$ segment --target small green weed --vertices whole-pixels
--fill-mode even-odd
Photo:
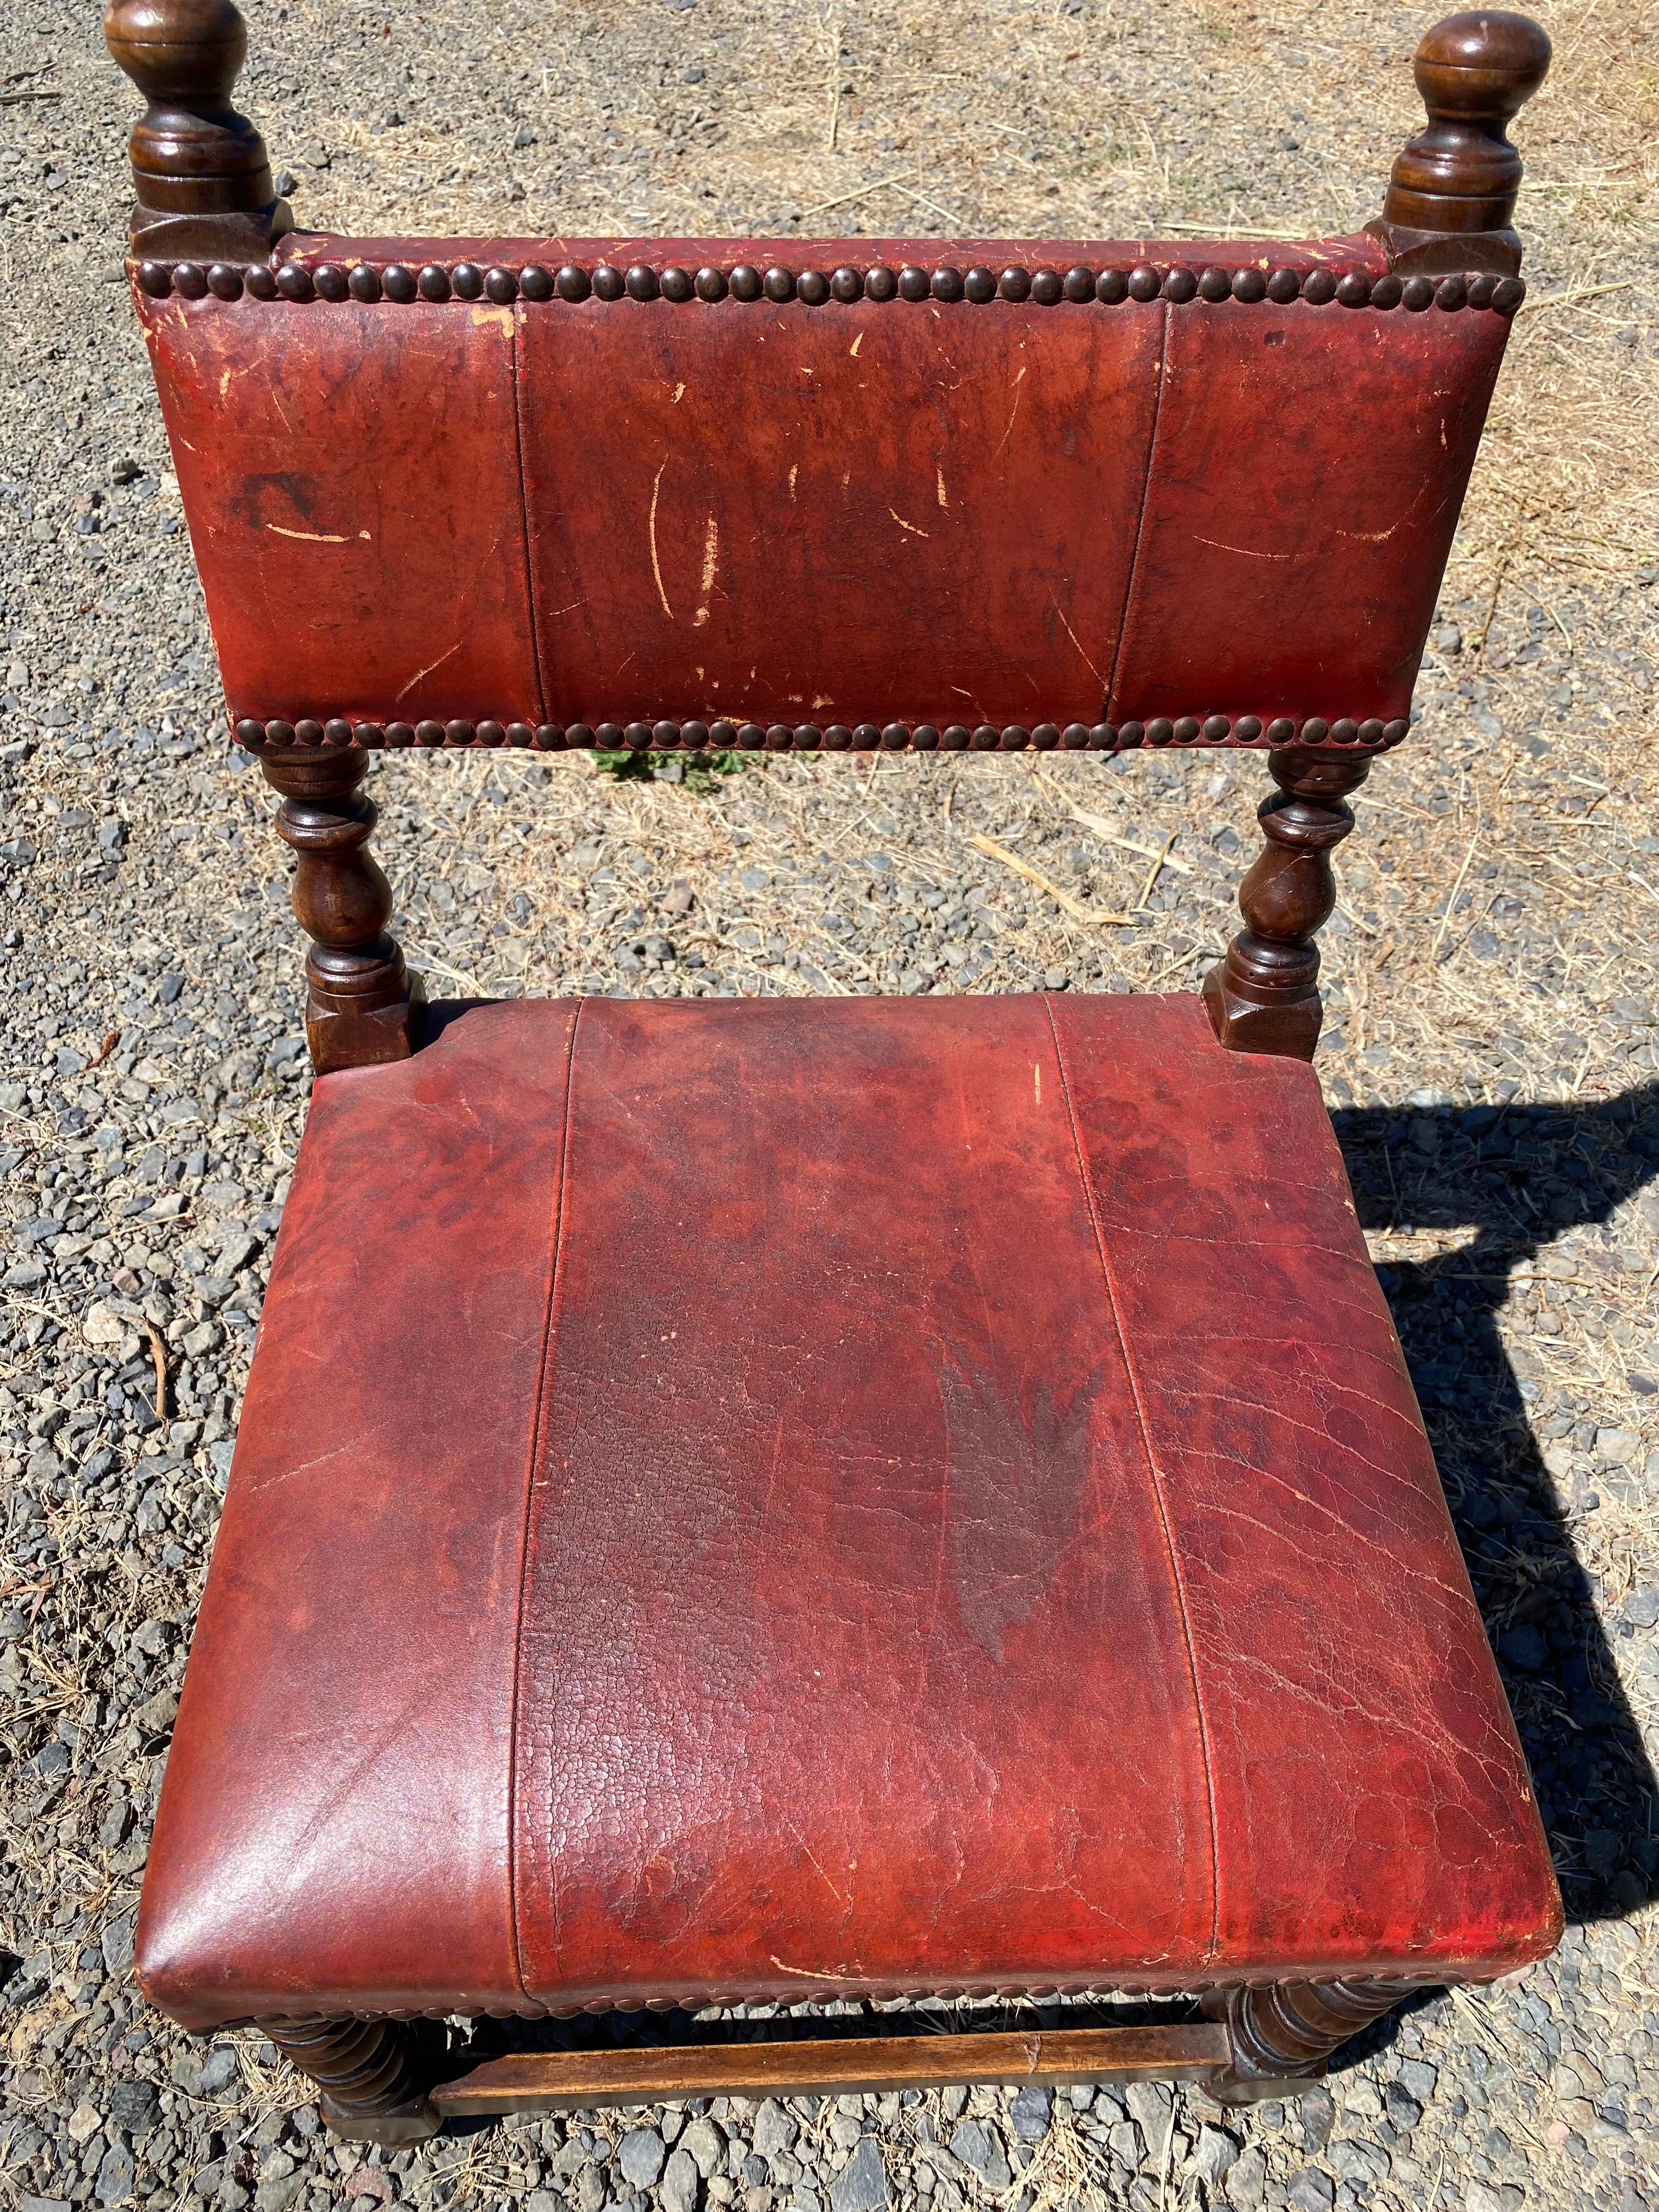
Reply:
[[[744,753],[726,750],[707,750],[690,755],[632,749],[623,750],[597,750],[593,756],[600,772],[618,780],[659,780],[684,783],[695,792],[706,792],[716,787],[716,779],[742,773],[749,764]]]

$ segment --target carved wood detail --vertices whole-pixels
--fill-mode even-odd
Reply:
[[[1417,1984],[1386,1979],[1346,1979],[1323,1983],[1285,1983],[1217,1990],[1207,1994],[1200,2007],[1205,2017],[1227,2025],[1231,2049],[1230,2064],[1206,2084],[1210,2094],[1223,2103],[1238,2105],[1282,2096],[1323,2074],[1325,2060],[1340,2045],[1397,2004]]]
[[[313,2018],[263,2021],[257,2023],[284,2057],[324,2091],[319,2105],[323,2118],[335,2135],[349,2140],[396,2147],[422,2142],[435,2134],[443,2123],[426,2094],[441,2064],[444,2042],[441,2031],[427,2026],[386,2020]]]
[[[131,134],[129,150],[137,197],[130,226],[134,256],[246,263],[267,253],[273,240],[292,227],[291,213],[276,193],[264,143],[254,125],[230,106],[229,94],[246,55],[246,25],[232,0],[110,0],[103,26],[110,52],[147,98],[147,110]]]
[[[414,1049],[416,1025],[424,995],[419,978],[408,974],[400,948],[386,930],[393,908],[389,884],[367,848],[378,816],[373,803],[357,790],[369,763],[362,753],[333,750],[311,754],[292,753],[261,760],[264,777],[284,798],[275,819],[279,834],[299,857],[292,893],[295,913],[312,940],[306,963],[307,1039],[316,1073],[404,1060]]]
[[[1267,844],[1241,885],[1239,902],[1246,926],[1204,981],[1203,995],[1218,1036],[1226,1048],[1312,1059],[1322,1024],[1322,1007],[1316,984],[1321,957],[1312,939],[1334,908],[1335,885],[1328,854],[1353,828],[1353,815],[1343,800],[1369,774],[1370,760],[1290,747],[1271,752],[1267,765],[1280,791],[1263,802],[1258,814]]]
[[[1542,83],[1551,59],[1551,41],[1539,24],[1519,14],[1492,10],[1462,12],[1445,18],[1425,34],[1415,53],[1413,72],[1429,122],[1395,159],[1382,218],[1366,228],[1385,247],[1396,272],[1431,275],[1477,270],[1511,276],[1519,269],[1522,245],[1510,224],[1522,175],[1521,157],[1506,136],[1505,126]]]

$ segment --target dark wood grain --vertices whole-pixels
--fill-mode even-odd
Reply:
[[[1231,2047],[1227,2068],[1208,2081],[1209,2092],[1223,2103],[1239,2105],[1285,2095],[1286,2090],[1322,2075],[1328,2057],[1340,2045],[1400,2002],[1416,1985],[1398,1980],[1376,1978],[1235,1987],[1214,1990],[1203,1998],[1206,2018],[1225,2024]]]
[[[1203,2079],[1229,2062],[1231,2045],[1225,2024],[1206,2021],[1183,2025],[894,2038],[852,2038],[568,2053],[517,2054],[489,2061],[430,2093],[434,2108],[446,2117],[512,2112],[570,2110],[699,2095],[838,2094],[975,2082],[1031,2082],[1053,2085],[1144,2078]]]
[[[1550,40],[1540,27],[1525,15],[1491,9],[1463,12],[1444,18],[1425,34],[1416,52],[1413,70],[1428,113],[1427,128],[1413,138],[1395,161],[1382,219],[1366,227],[1384,245],[1398,273],[1513,275],[1519,269],[1522,246],[1510,223],[1522,174],[1521,157],[1507,137],[1505,126],[1543,82],[1551,58]]]
[[[307,1040],[316,1073],[409,1058],[423,992],[419,980],[408,973],[400,948],[386,931],[392,904],[390,886],[367,848],[378,815],[373,803],[357,789],[368,770],[368,756],[343,748],[268,755],[260,763],[266,779],[284,797],[276,816],[277,832],[299,856],[292,891],[295,913],[312,940],[306,963]]]
[[[443,2043],[441,2032],[424,2022],[410,2023],[386,2020],[305,2018],[257,2023],[282,2054],[323,2091],[319,2109],[335,2136],[391,2147],[422,2142],[437,2132],[442,2119],[423,2094]]]
[[[1369,760],[1289,747],[1269,753],[1269,768],[1280,792],[1262,803],[1258,813],[1267,844],[1241,885],[1240,905],[1247,926],[1206,978],[1202,993],[1218,1039],[1230,1048],[1312,1059],[1323,1015],[1317,984],[1321,955],[1312,939],[1335,905],[1335,886],[1328,853],[1353,827],[1353,816],[1342,799],[1369,774]]]
[[[246,263],[267,253],[273,239],[292,226],[289,209],[276,193],[264,143],[252,124],[230,106],[229,94],[246,55],[246,26],[232,0],[112,0],[104,20],[109,52],[147,98],[147,111],[131,131],[129,151],[137,196],[130,225],[132,252],[148,260]]]

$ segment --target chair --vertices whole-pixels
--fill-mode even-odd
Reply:
[[[1548,40],[1520,15],[1455,15],[1426,34],[1415,68],[1430,115],[1364,233],[1297,246],[343,239],[294,229],[253,127],[228,106],[246,34],[230,0],[114,0],[109,44],[150,102],[133,136],[132,274],[239,740],[276,790],[305,931],[313,1088],[155,1826],[137,1948],[149,1997],[191,2030],[254,2021],[314,2081],[341,2135],[409,2142],[455,2114],[743,2090],[1183,2075],[1236,2101],[1305,2086],[1339,2043],[1418,1987],[1501,1976],[1553,1947],[1561,1906],[1525,1769],[1316,1083],[1317,947],[1351,791],[1407,732],[1413,678],[1521,283],[1509,119],[1544,77]],[[1238,937],[1197,996],[708,999],[426,1006],[393,939],[362,776],[382,750],[1264,750],[1273,781]],[[1203,2000],[1195,2018],[953,2036],[836,2036],[502,2056],[458,2074],[433,2019],[1097,1988]]]

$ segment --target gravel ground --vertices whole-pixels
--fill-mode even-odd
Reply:
[[[130,91],[102,60],[93,19],[15,0],[0,140],[0,593],[9,640],[0,724],[0,912],[9,1006],[0,1050],[0,2210],[161,2203],[317,2212],[342,2200],[521,2205],[526,2212],[824,2212],[1060,2207],[1656,2207],[1659,1671],[1659,1031],[1655,1024],[1656,332],[1652,7],[1555,9],[1556,76],[1524,120],[1534,303],[1522,315],[1420,688],[1417,738],[1378,769],[1341,861],[1322,1074],[1538,1783],[1572,1923],[1559,1957],[1492,1989],[1425,1998],[1346,2053],[1326,2088],[1239,2117],[1165,2087],[695,2106],[475,2130],[392,2158],[327,2143],[301,2084],[255,2036],[194,2044],[148,2013],[130,1983],[131,1918],[191,1620],[213,1534],[267,1262],[307,1103],[297,947],[261,779],[226,743],[212,659],[157,415],[117,267]],[[763,6],[702,0],[540,12],[439,0],[417,18],[347,5],[263,8],[244,90],[307,220],[351,228],[1087,232],[1346,227],[1369,216],[1413,109],[1405,58],[1425,17],[1341,0],[1297,22],[1223,5]],[[1188,988],[1223,945],[1264,773],[1254,759],[753,761],[738,774],[617,781],[583,761],[407,761],[375,777],[405,945],[435,993]]]

